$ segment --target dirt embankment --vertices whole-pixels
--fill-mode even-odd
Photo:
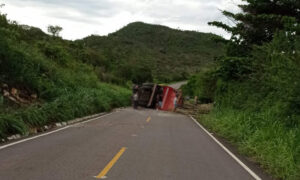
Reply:
[[[6,84],[4,84],[0,83],[0,91],[2,96],[7,100],[8,104],[15,104],[21,106],[28,105],[33,103],[37,101],[38,97],[38,95],[32,91],[26,88],[18,87],[11,87]]]
[[[177,109],[177,112],[180,113],[184,114],[189,115],[195,116],[199,114],[207,114],[212,110],[213,106],[213,104],[212,103],[206,104],[197,104],[191,101],[186,101],[183,106]]]

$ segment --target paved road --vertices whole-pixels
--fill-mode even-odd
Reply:
[[[101,173],[105,175],[107,179],[116,180],[199,180],[249,180],[254,178],[244,169],[187,116],[177,114],[151,110],[135,110],[128,108],[83,124],[77,124],[58,132],[22,143],[0,150],[0,179],[7,180],[59,180],[63,179],[70,180],[91,180]]]

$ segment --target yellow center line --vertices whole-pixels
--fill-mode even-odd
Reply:
[[[151,119],[151,117],[149,116],[146,121],[147,122],[149,123]]]
[[[121,149],[114,157],[106,166],[96,177],[98,179],[105,178],[105,176],[114,165],[117,161],[120,158],[127,148],[126,147],[122,147]]]

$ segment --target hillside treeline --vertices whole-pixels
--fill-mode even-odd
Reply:
[[[220,22],[211,22],[210,24],[224,29],[232,34],[231,38],[226,44],[226,55],[218,58],[216,66],[207,71],[192,77],[184,89],[187,94],[198,96],[201,102],[214,102],[214,111],[208,116],[201,117],[200,121],[221,135],[238,145],[240,151],[248,155],[258,162],[274,176],[281,179],[300,179],[300,63],[300,1],[294,0],[246,0],[246,4],[239,6],[243,12],[235,14],[227,11],[223,11],[224,15],[235,22],[236,26],[229,26]]]
[[[172,29],[164,26],[147,24],[140,22],[136,22],[128,25],[118,31],[107,36],[97,36],[93,35],[81,40],[75,41],[85,49],[87,54],[91,54],[93,58],[89,58],[88,63],[96,67],[98,73],[102,80],[107,81],[124,83],[129,80],[138,83],[149,81],[166,83],[176,81],[185,80],[191,75],[198,72],[214,63],[214,57],[224,54],[224,45],[217,40],[222,40],[222,38],[214,34],[189,31],[184,31]],[[109,74],[106,72],[112,72]]]

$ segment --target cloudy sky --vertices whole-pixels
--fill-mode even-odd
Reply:
[[[229,23],[231,22],[223,17],[220,10],[228,10],[234,12],[240,11],[237,7],[241,0],[0,0],[0,4],[6,4],[0,11],[6,13],[9,19],[14,20],[21,24],[25,24],[41,28],[45,31],[48,25],[59,25],[64,29],[61,34],[64,38],[73,40],[85,37],[91,34],[106,35],[119,29],[131,22],[142,21],[148,23],[165,25],[174,28],[178,28],[184,30],[194,30],[204,32],[210,32],[218,34],[228,38],[228,34],[222,30],[214,27],[208,26],[206,22],[217,20]]]

